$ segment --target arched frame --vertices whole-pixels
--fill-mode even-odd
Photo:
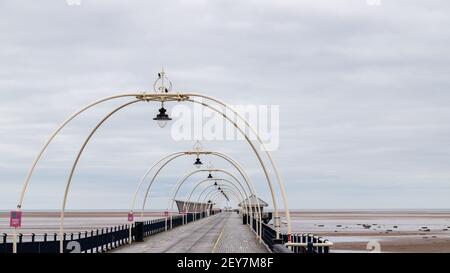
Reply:
[[[101,103],[118,98],[135,97],[139,100],[144,101],[161,101],[159,102],[175,101],[179,102],[186,101],[190,101],[194,103],[198,103],[220,114],[227,120],[233,124],[244,136],[249,145],[251,146],[260,163],[266,177],[272,196],[275,212],[275,227],[277,231],[277,238],[279,235],[279,221],[277,205],[271,181],[266,167],[259,153],[245,132],[233,121],[224,113],[206,103],[194,101],[190,97],[202,98],[216,103],[227,109],[232,111],[236,117],[243,121],[250,130],[255,134],[260,145],[264,148],[264,144],[261,140],[257,133],[239,113],[229,106],[221,101],[208,96],[194,93],[178,93],[174,94],[160,93],[153,94],[143,93],[128,93],[104,98],[94,102],[84,107],[80,110],[70,116],[52,133],[50,137],[44,145],[33,162],[31,167],[27,175],[18,201],[17,210],[21,210],[23,205],[24,197],[29,185],[31,177],[37,164],[45,151],[56,135],[71,121],[76,117],[85,111]],[[270,153],[265,148],[265,152],[268,157],[276,175],[283,201],[288,227],[288,234],[291,234],[290,223],[290,218],[284,186]],[[16,252],[16,242],[17,228],[14,228],[14,234],[13,251]],[[63,219],[63,211],[61,214],[61,219]],[[65,207],[65,201],[63,201],[63,207]],[[70,186],[70,181],[66,184]],[[63,235],[60,231],[60,237]]]

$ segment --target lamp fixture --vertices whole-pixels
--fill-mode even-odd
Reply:
[[[168,121],[172,120],[166,113],[167,110],[164,107],[164,103],[162,100],[161,105],[161,109],[160,107],[159,112],[153,120],[156,120],[158,123],[159,127],[163,128],[167,125]]]

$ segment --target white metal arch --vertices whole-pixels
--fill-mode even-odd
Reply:
[[[199,97],[213,101],[228,109],[232,110],[235,115],[244,121],[247,125],[256,135],[261,145],[264,145],[257,133],[246,121],[243,117],[239,115],[236,111],[226,104],[214,98],[199,94],[191,93],[183,94],[179,93],[175,94],[145,94],[132,93],[130,94],[122,94],[105,98],[90,104],[86,106],[71,116],[58,127],[50,137],[33,162],[31,167],[25,179],[25,182],[20,195],[17,210],[21,210],[24,198],[24,196],[29,184],[31,176],[36,166],[42,155],[50,143],[54,138],[62,129],[64,127],[77,116],[88,109],[100,103],[117,98],[134,96],[143,101],[190,101],[196,103],[200,103],[189,99],[189,96],[194,97]],[[211,107],[207,104],[202,102],[201,105],[212,109],[220,114],[234,125],[245,137],[257,156],[266,176],[270,188],[275,209],[276,219],[275,223],[277,231],[277,238],[279,234],[279,223],[278,210],[276,207],[276,200],[274,197],[274,193],[267,170],[258,152],[248,137],[237,124],[230,120],[223,112]],[[277,177],[282,195],[283,200],[285,204],[286,218],[288,226],[288,233],[290,234],[291,230],[290,225],[290,219],[285,192],[284,185],[279,176],[275,165],[268,151],[266,149],[266,154],[268,155]],[[16,253],[16,239],[17,229],[14,229],[14,245],[13,249]]]
[[[172,219],[172,215],[174,200],[181,186],[188,178],[197,173],[202,172],[221,172],[226,174],[233,178],[233,180],[239,183],[239,180],[231,173],[225,170],[221,169],[213,169],[209,170],[196,170],[186,174],[179,180],[175,186],[172,195],[171,193],[171,198],[169,199],[168,208],[172,208],[170,210],[170,215],[171,221]],[[259,210],[259,205],[258,208]],[[172,221],[171,222],[172,225]]]
[[[243,201],[250,198],[246,192],[243,194],[241,190],[235,185],[233,181],[227,179],[215,178],[213,179],[205,179],[197,183],[196,184],[194,188],[191,191],[187,199],[185,200],[188,202],[190,202],[192,195],[194,192],[198,187],[206,182],[219,181],[225,182],[230,185],[234,187],[239,193],[240,195],[243,199]],[[196,205],[198,204],[194,204],[193,210],[196,211]],[[216,185],[212,184],[214,185],[207,186],[210,187],[215,187]],[[219,183],[217,183],[217,187],[220,187]],[[184,208],[183,210],[185,210],[185,205]],[[247,204],[246,201],[245,204]]]

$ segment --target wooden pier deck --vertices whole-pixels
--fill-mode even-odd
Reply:
[[[231,212],[223,212],[174,229],[151,236],[146,238],[144,242],[134,242],[130,245],[125,245],[110,252],[117,253],[213,253],[264,253],[268,251],[264,244],[260,244],[256,237],[255,233],[251,231],[249,226],[243,225],[241,216]]]

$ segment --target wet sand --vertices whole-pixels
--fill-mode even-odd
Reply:
[[[104,228],[109,228],[115,226],[128,224],[128,211],[69,211],[65,213],[64,227],[67,234],[94,230]],[[55,211],[24,211],[23,213],[22,226],[19,232],[24,234],[24,241],[33,233],[37,234],[37,239],[45,233],[50,235],[59,232],[60,216],[59,212]],[[9,212],[2,211],[0,214],[0,234],[12,234],[12,230],[9,226]],[[144,216],[145,220],[160,218],[164,217],[164,212],[160,211],[151,211],[145,213]],[[135,220],[139,220],[140,213],[135,213]]]
[[[438,210],[420,210],[416,211],[295,211],[291,212],[293,231],[301,233],[310,232],[321,236],[327,238],[334,243],[332,250],[335,252],[368,252],[376,250],[383,252],[404,252],[408,253],[419,252],[450,252],[450,211]],[[373,248],[379,246],[379,248]]]

